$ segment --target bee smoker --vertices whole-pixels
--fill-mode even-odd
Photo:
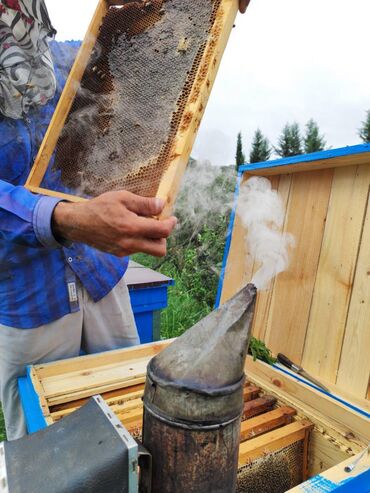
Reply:
[[[144,398],[143,444],[151,454],[153,463],[152,493],[233,493],[236,489],[241,416],[243,408],[244,365],[248,347],[256,297],[256,287],[250,284],[240,291],[236,296],[198,323],[149,362]]]

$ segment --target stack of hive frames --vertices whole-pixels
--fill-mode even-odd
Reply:
[[[241,427],[239,462],[239,486],[238,493],[268,491],[272,493],[281,493],[297,485],[307,478],[307,457],[308,439],[312,424],[305,420],[295,420],[296,411],[291,406],[278,406],[276,398],[263,394],[259,388],[251,383],[247,383],[244,389],[244,410]],[[50,424],[58,421],[84,404],[89,397],[95,393],[100,392],[110,407],[134,437],[141,438],[141,432],[143,408],[141,399],[144,390],[145,370],[148,359],[147,355],[130,361],[117,363],[112,360],[109,364],[96,371],[82,368],[76,372],[72,367],[68,375],[51,375],[41,379],[42,386],[47,396],[48,419]],[[36,373],[43,374],[42,367],[36,368]],[[35,382],[39,379],[35,373]]]
[[[147,196],[160,195],[174,201],[179,182],[187,162],[238,7],[238,0],[138,0],[115,2],[123,4],[109,6],[101,0],[85,41],[75,64],[26,186],[35,191],[68,193],[78,196],[94,196],[109,190],[124,189]]]

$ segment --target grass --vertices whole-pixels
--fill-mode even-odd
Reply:
[[[213,307],[207,300],[199,298],[199,293],[197,287],[199,280],[193,278],[193,286],[189,286],[189,265],[186,271],[178,269],[171,261],[164,262],[159,268],[156,266],[157,260],[142,254],[138,254],[133,257],[134,260],[149,268],[152,268],[175,280],[175,285],[169,288],[169,297],[168,306],[161,314],[161,338],[166,339],[177,337],[207,315],[211,311]],[[214,300],[213,294],[210,295]]]
[[[0,442],[6,440],[5,424],[1,406],[0,407]]]

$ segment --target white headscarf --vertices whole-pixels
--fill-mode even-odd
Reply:
[[[15,119],[22,118],[32,107],[45,104],[54,96],[56,88],[56,82],[52,60],[48,42],[56,33],[50,21],[44,0],[0,0],[0,114]]]

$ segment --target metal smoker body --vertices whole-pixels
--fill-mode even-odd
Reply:
[[[233,298],[193,327],[149,363],[144,398],[143,444],[152,454],[153,464],[152,493],[233,493],[236,489],[241,416],[243,408],[244,365],[247,352],[256,296],[256,288],[249,284]]]

